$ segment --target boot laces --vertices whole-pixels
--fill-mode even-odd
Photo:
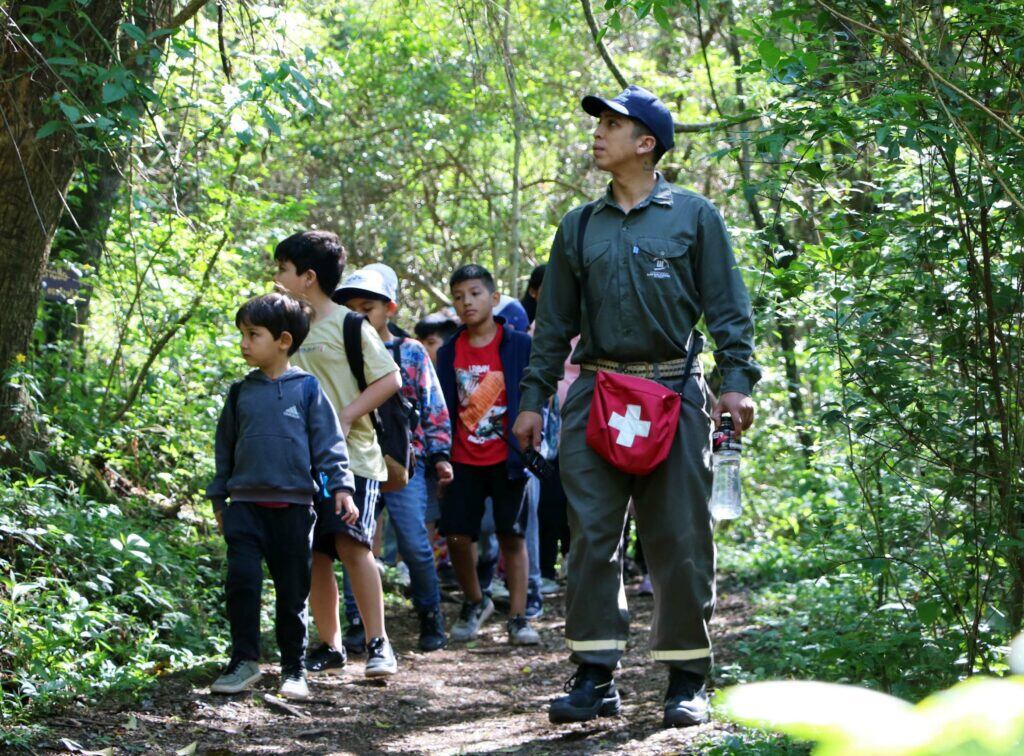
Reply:
[[[563,690],[567,694],[580,687],[588,680],[593,681],[596,689],[600,689],[609,686],[612,681],[612,677],[602,682],[596,672],[583,666],[582,666],[563,684]]]

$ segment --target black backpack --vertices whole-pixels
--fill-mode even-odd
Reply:
[[[415,472],[416,462],[415,450],[412,444],[414,432],[419,423],[419,411],[398,391],[371,414],[371,420],[388,469],[388,480],[381,485],[381,492],[394,492],[404,488]],[[360,392],[367,388],[361,339],[362,324],[366,317],[354,312],[347,313],[343,325],[343,337],[346,356]],[[399,339],[390,347],[396,364],[400,366],[400,347],[403,339]]]

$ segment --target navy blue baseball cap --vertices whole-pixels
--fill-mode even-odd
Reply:
[[[605,110],[611,110],[641,122],[649,129],[663,149],[668,150],[674,146],[674,123],[669,110],[661,100],[651,92],[636,85],[631,85],[612,100],[592,95],[584,97],[582,101],[582,110],[595,117],[600,117]]]

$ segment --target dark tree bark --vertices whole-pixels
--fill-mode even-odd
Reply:
[[[57,53],[46,48],[48,41],[34,42],[31,38],[42,22],[48,30],[63,22],[65,29],[84,29],[75,39],[81,47],[81,58],[100,66],[110,65],[113,38],[123,17],[122,4],[116,0],[94,0],[88,6],[58,13],[39,23],[37,15],[23,12],[29,2],[11,2],[5,10],[9,17],[0,46],[0,121],[0,300],[3,304],[3,316],[0,320],[0,374],[6,373],[28,349],[40,297],[40,287],[55,230],[64,209],[64,198],[78,159],[78,142],[70,132],[63,130],[41,139],[35,135],[42,125],[53,119],[52,98],[66,88],[66,82],[44,61]],[[27,445],[33,434],[32,410],[24,394],[4,380],[0,382],[0,435],[6,435],[19,447]],[[89,93],[78,93],[85,100]]]
[[[45,18],[30,10],[32,2],[10,2],[5,9],[7,18],[0,47],[0,193],[0,296],[4,309],[0,324],[0,376],[4,375],[28,349],[39,306],[41,282],[57,227],[68,206],[65,199],[73,174],[82,157],[80,143],[68,129],[40,138],[36,135],[42,125],[58,118],[53,102],[74,84],[74,99],[86,110],[102,110],[102,85],[87,77],[56,71],[47,60],[73,51],[82,66],[110,67],[115,49],[129,70],[154,64],[134,54],[133,42],[118,38],[121,23],[129,20],[146,33],[160,27],[176,28],[195,15],[207,0],[191,0],[176,16],[170,17],[171,0],[141,0],[132,4],[113,0],[92,0],[87,4],[69,3]],[[92,167],[97,181],[85,191],[96,191],[79,205],[85,228],[73,224],[81,236],[79,253],[87,259],[98,259],[110,217],[111,203],[120,186],[120,164],[128,153],[115,151]],[[0,434],[12,440],[16,448],[25,449],[35,440],[33,411],[27,396],[7,380],[0,380]],[[74,38],[72,47],[49,49],[60,38]]]

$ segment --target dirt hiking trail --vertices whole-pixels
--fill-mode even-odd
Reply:
[[[340,674],[310,676],[311,701],[277,703],[278,666],[264,663],[264,676],[255,690],[233,696],[214,695],[208,690],[215,673],[166,677],[136,703],[74,709],[47,721],[52,736],[36,745],[36,753],[187,754],[226,756],[237,754],[457,754],[461,753],[614,754],[699,753],[737,728],[718,722],[684,730],[661,729],[661,704],[667,679],[664,667],[651,661],[647,652],[647,635],[653,600],[628,591],[633,616],[631,642],[617,679],[623,702],[622,715],[581,724],[553,726],[547,720],[546,705],[573,672],[563,642],[563,593],[546,597],[544,616],[533,623],[543,637],[541,646],[512,648],[506,642],[504,615],[497,611],[473,644],[452,644],[442,651],[426,654],[416,651],[417,625],[411,608],[388,608],[388,626],[399,660],[399,673],[386,682],[364,680],[361,657],[354,657]],[[731,640],[748,628],[748,610],[743,593],[720,595],[713,631],[718,662],[729,663]],[[458,604],[443,604],[449,627],[457,617]]]

